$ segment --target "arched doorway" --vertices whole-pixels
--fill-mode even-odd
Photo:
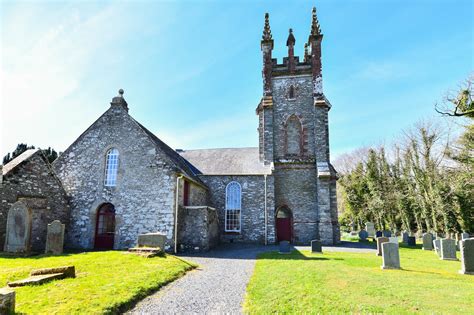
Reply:
[[[290,209],[285,206],[278,208],[276,215],[276,220],[277,240],[278,242],[283,241],[290,241],[291,243],[292,237],[292,214]]]
[[[94,249],[113,249],[114,244],[115,224],[115,208],[113,204],[109,203],[105,203],[98,208],[96,222],[95,238]]]

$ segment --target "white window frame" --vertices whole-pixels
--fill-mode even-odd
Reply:
[[[114,148],[112,148],[107,151],[106,158],[105,168],[104,181],[104,186],[109,187],[115,187],[117,184],[118,165],[119,163],[119,153],[118,149]]]
[[[241,233],[241,227],[242,213],[241,209],[242,193],[242,188],[240,184],[236,181],[231,181],[233,182],[228,183],[226,187],[225,211],[225,221],[224,228],[225,232],[234,232]],[[228,229],[228,216],[232,215],[236,216],[236,212],[238,215],[238,229]],[[234,200],[229,200],[229,191],[232,186],[238,186],[238,195],[234,196]],[[232,211],[234,213],[229,213]]]

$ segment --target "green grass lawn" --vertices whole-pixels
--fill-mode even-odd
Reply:
[[[132,303],[158,289],[163,285],[181,276],[195,266],[170,255],[160,257],[146,258],[118,251],[108,251],[106,252],[92,252],[72,254],[66,254],[59,256],[37,256],[25,258],[14,258],[0,254],[0,287],[6,286],[7,282],[27,277],[32,269],[74,265],[76,269],[76,278],[63,279],[37,286],[16,287],[16,311],[21,313],[62,314],[72,314],[76,313],[87,314],[116,313],[127,309]]]
[[[261,254],[257,261],[255,271],[248,286],[246,299],[244,307],[247,313],[255,314],[272,313],[386,313],[397,314],[401,313],[448,314],[474,314],[474,276],[457,274],[461,267],[459,261],[441,261],[433,251],[422,251],[419,244],[417,249],[400,247],[401,266],[404,270],[381,270],[382,258],[374,254],[326,252],[322,255],[296,251],[289,255],[282,255],[275,252]]]

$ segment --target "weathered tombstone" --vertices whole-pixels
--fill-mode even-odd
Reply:
[[[468,238],[466,239],[465,239],[460,242],[461,263],[461,267],[462,269],[458,272],[462,274],[474,275],[474,238]]]
[[[287,254],[291,253],[291,247],[289,242],[287,241],[281,241],[279,244],[279,253],[282,254]]]
[[[6,236],[4,248],[4,251],[14,253],[29,252],[30,248],[31,220],[31,213],[26,204],[22,201],[16,201],[11,207],[8,213],[7,217]]]
[[[433,250],[433,237],[431,233],[425,233],[422,238],[423,244],[423,250]]]
[[[375,236],[377,237],[375,238],[382,237],[383,236],[382,231],[376,231]]]
[[[408,239],[407,245],[410,246],[416,246],[416,237],[414,236],[409,236]]]
[[[443,260],[457,260],[456,255],[456,247],[455,240],[451,239],[443,239],[441,240],[440,241],[440,254],[441,252],[440,258]]]
[[[402,241],[404,244],[408,244],[408,241],[409,233],[405,231],[405,232],[402,233]]]
[[[376,238],[377,242],[377,256],[381,256],[382,254],[382,244],[388,242],[389,240],[389,238],[385,237],[378,237]]]
[[[367,222],[365,225],[365,229],[367,232],[369,237],[374,237],[375,235],[375,228],[374,223],[371,222]]]
[[[464,232],[462,233],[461,234],[461,240],[468,239],[470,238],[470,234],[465,232]]]
[[[147,233],[145,234],[140,234],[138,237],[138,247],[160,248],[162,251],[165,249],[166,235],[161,233]]]
[[[368,236],[368,232],[364,230],[360,230],[362,231],[359,231],[359,235],[358,233],[360,241],[364,241],[367,240]]]
[[[7,287],[3,287],[5,288],[0,288],[0,314],[14,314],[15,312],[15,291]]]
[[[312,240],[311,243],[311,249],[312,253],[322,253],[322,245],[320,240]]]
[[[398,244],[399,243],[398,241],[398,237],[394,236],[392,238],[392,236],[388,238],[390,243],[394,243]]]
[[[441,255],[440,249],[440,245],[441,239],[436,239],[434,240],[433,241],[433,246],[437,255],[440,257]]]
[[[391,237],[392,233],[390,232],[392,231],[386,230],[383,231],[383,236],[386,237]]]
[[[382,244],[382,252],[383,264],[381,268],[384,269],[400,269],[399,244],[398,246],[398,244],[386,242]]]
[[[63,253],[64,237],[65,225],[58,220],[56,220],[49,224],[48,223],[47,231],[46,246],[45,253],[50,253],[54,255],[58,255]]]

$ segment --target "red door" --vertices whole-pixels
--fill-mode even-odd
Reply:
[[[95,240],[94,249],[113,249],[114,244],[115,224],[115,209],[113,205],[108,202],[100,207],[97,213],[96,228]]]
[[[277,238],[279,242],[282,241],[290,241],[291,243],[291,218],[277,218],[276,220],[277,234]]]

